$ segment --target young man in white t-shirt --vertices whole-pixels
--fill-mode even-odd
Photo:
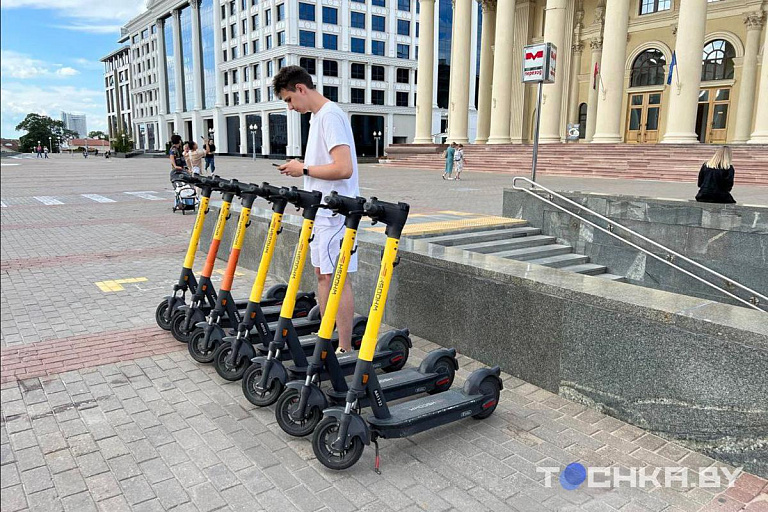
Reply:
[[[302,113],[311,112],[312,116],[304,161],[292,160],[278,167],[282,174],[294,177],[303,177],[305,190],[321,191],[324,197],[335,191],[344,196],[354,197],[359,195],[357,160],[353,134],[347,115],[334,103],[326,98],[315,89],[310,75],[300,66],[288,66],[281,69],[272,81],[275,94],[287,103],[288,109]],[[320,308],[324,313],[344,231],[344,218],[324,209],[320,209],[316,218],[310,256],[318,281],[318,297]],[[350,282],[346,281],[342,293],[336,321],[339,338],[339,351],[351,351],[351,339],[354,310],[354,297]],[[348,272],[357,271],[357,253],[350,260]]]

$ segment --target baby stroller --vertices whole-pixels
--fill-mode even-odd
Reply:
[[[174,212],[181,209],[183,216],[187,210],[196,211],[199,202],[195,188],[191,185],[182,181],[172,181],[175,195],[172,210]]]

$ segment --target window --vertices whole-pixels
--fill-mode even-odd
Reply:
[[[259,103],[261,102],[261,90],[259,89],[255,89],[254,92],[254,102]]]
[[[274,101],[274,93],[273,88],[269,87],[267,89],[267,100],[270,101]]]
[[[248,4],[247,0],[241,0],[241,10],[247,10],[248,6],[247,4]]]
[[[226,94],[224,95],[225,99],[225,106],[229,106],[229,94]]]
[[[258,29],[259,27],[259,18],[258,14],[256,14],[251,17],[251,22],[252,30],[254,31]]]
[[[224,84],[226,87],[229,83],[229,73],[225,72],[224,75]]]
[[[330,77],[338,77],[338,62],[333,60],[323,60],[323,75]]]
[[[222,19],[226,19],[226,7],[227,6],[223,5],[221,7],[221,17]]]
[[[356,12],[352,11],[351,16],[350,23],[352,28],[365,29],[365,14],[360,12]]]
[[[351,88],[351,98],[350,102],[354,104],[365,104],[365,89],[357,88]]]
[[[385,56],[385,46],[384,41],[380,41],[372,40],[371,43],[371,54],[379,56]]]
[[[634,87],[664,84],[665,74],[665,58],[662,52],[656,49],[650,49],[641,53],[634,61],[632,65],[631,72],[630,86]]]
[[[323,49],[338,50],[338,39],[337,35],[324,33],[323,36]]]
[[[410,0],[398,0],[398,10],[403,11],[409,12],[411,7],[410,2]]]
[[[640,0],[640,15],[649,14],[662,11],[669,10],[671,7],[671,0]]]
[[[143,29],[141,33],[141,39],[146,39],[149,37],[149,33],[148,29]]]
[[[259,50],[259,41],[258,39],[252,41],[252,49],[253,53],[257,53]]]
[[[396,92],[396,106],[402,107],[406,107],[409,106],[409,93],[407,92],[398,92],[400,91]]]
[[[352,37],[351,40],[351,44],[350,51],[354,53],[365,53],[365,39],[357,38]]]
[[[386,1],[384,0],[372,0],[371,5],[375,6],[386,7]]]
[[[704,46],[701,81],[707,81],[729,79],[734,79],[734,65],[735,51],[732,45],[726,41],[721,39],[717,39],[709,42]]]
[[[272,77],[273,75],[273,62],[271,61],[267,61],[267,77]]]
[[[351,79],[365,79],[365,64],[359,63],[351,63]]]
[[[371,24],[373,31],[386,32],[385,24],[386,26],[386,17],[373,15],[371,18],[372,23]]]
[[[315,32],[311,31],[299,30],[299,42],[300,46],[306,47],[310,47],[315,48]]]
[[[277,22],[283,21],[285,18],[285,4],[280,4],[276,6],[277,12]]]
[[[410,70],[408,69],[402,68],[398,68],[396,72],[397,79],[397,83],[402,83],[407,84],[410,82],[409,78]]]
[[[419,22],[416,22],[415,29],[415,37],[418,38],[419,36],[419,26],[420,26]]]
[[[271,9],[266,9],[265,12],[265,26],[267,26],[271,25],[271,21],[272,17],[271,14]]]
[[[307,21],[315,21],[315,5],[301,2],[299,4],[299,19]]]
[[[282,69],[286,65],[286,61],[285,57],[282,57],[278,59],[278,70]]]
[[[385,95],[383,90],[371,90],[371,104],[378,105],[384,105],[384,99]]]
[[[231,48],[231,58],[234,59],[239,58],[238,47],[235,46]]]
[[[265,43],[267,51],[273,47],[272,41],[272,37],[271,35],[267,35],[265,39]]]
[[[338,9],[331,7],[326,7],[324,6],[322,10],[323,23],[327,24],[338,25]]]
[[[323,96],[330,100],[334,102],[338,102],[338,87],[334,86],[323,86]]]
[[[303,57],[300,60],[300,67],[304,68],[309,74],[314,75],[316,74],[316,59]]]
[[[239,70],[235,69],[231,71],[231,76],[232,84],[237,84],[238,82],[238,71]]]
[[[247,43],[243,43],[242,48],[242,54],[243,56],[248,55],[249,46]]]
[[[385,70],[384,66],[373,65],[371,68],[371,81],[385,81]]]
[[[233,92],[232,96],[233,100],[233,105],[237,106],[238,104],[239,106],[239,93],[237,92]]]
[[[397,44],[397,58],[405,59],[409,59],[410,55],[410,46],[406,44]]]
[[[230,37],[233,38],[237,37],[237,25],[235,24],[231,24],[230,27]]]
[[[241,19],[241,32],[242,34],[246,34],[248,27],[248,21],[247,19],[243,19],[242,21]]]
[[[260,67],[260,63],[259,65],[258,63],[253,65],[253,73],[254,79],[259,79],[261,78]]]
[[[244,103],[250,103],[250,98],[249,94],[250,94],[248,90],[244,91]]]
[[[225,42],[227,41],[227,32],[226,28],[222,28],[222,41]]]
[[[247,66],[246,65],[243,69],[243,81],[246,82],[250,81],[250,77],[249,76],[250,72],[250,68]]]
[[[156,25],[152,25],[151,28],[151,32],[152,34],[156,34],[157,32],[157,27]]]
[[[397,34],[400,35],[409,36],[410,34],[410,21],[406,20],[402,20],[400,19],[398,20],[397,21]]]
[[[223,51],[223,60],[225,63],[228,59],[228,53],[226,49],[224,50]]]

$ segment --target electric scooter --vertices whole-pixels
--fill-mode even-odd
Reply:
[[[172,314],[177,308],[186,303],[186,291],[193,293],[197,290],[197,282],[192,269],[205,218],[208,212],[208,207],[213,190],[217,188],[222,180],[217,176],[207,177],[199,177],[180,172],[173,174],[173,180],[181,181],[195,185],[201,188],[201,194],[200,203],[184,261],[178,283],[173,286],[173,294],[165,297],[157,306],[155,316],[158,326],[165,330],[170,330]]]
[[[297,346],[295,338],[277,335],[269,346],[268,356],[255,358],[252,365],[243,375],[243,390],[246,397],[252,404],[263,407],[275,403],[283,391],[288,381],[303,378],[306,374],[308,366],[307,360],[301,346]],[[342,273],[335,276],[330,288],[336,288],[336,293],[341,294],[341,289],[336,278],[345,275],[353,251],[356,234],[363,212],[364,198],[354,198],[342,196],[333,191],[321,206],[345,217],[345,234],[340,253],[338,265],[342,265]],[[388,372],[400,370],[406,362],[412,344],[407,330],[393,330],[385,334],[378,342],[378,349],[372,359],[372,364]],[[325,313],[329,318],[321,327],[320,339],[329,339],[335,322],[339,299],[327,305]],[[342,376],[353,373],[357,352],[348,352],[337,358],[338,369],[335,373]],[[304,251],[302,244],[308,244],[309,234],[302,232],[306,239],[300,239],[294,264],[302,268],[305,255],[299,253],[298,248]],[[280,356],[287,343],[294,365],[285,367]],[[282,313],[277,327],[288,319]],[[289,281],[289,292],[292,284],[297,287],[299,282]],[[278,334],[284,330],[278,328]]]
[[[322,412],[330,404],[337,405],[344,402],[349,389],[344,376],[353,372],[343,370],[328,335],[333,330],[333,318],[338,308],[346,279],[349,262],[353,252],[357,226],[360,221],[360,215],[351,215],[348,220],[326,308],[326,314],[323,318],[314,352],[307,368],[305,381],[297,380],[286,383],[286,388],[276,403],[275,412],[277,422],[286,433],[298,437],[309,436],[323,417]],[[455,349],[439,348],[427,354],[419,368],[404,368],[380,377],[379,382],[387,400],[394,400],[424,393],[434,394],[451,388],[458,365]],[[320,386],[322,378],[328,378],[332,387],[324,393]],[[361,397],[357,406],[365,407],[369,406],[367,397]],[[347,365],[352,369],[355,361]],[[387,347],[380,347],[381,352]]]
[[[221,186],[222,194],[222,203],[205,263],[197,289],[191,299],[191,304],[179,307],[171,317],[171,332],[177,340],[184,343],[188,342],[192,331],[197,323],[204,322],[206,317],[215,306],[218,294],[210,280],[226,222],[230,216],[230,206],[235,194],[239,192],[241,184],[237,180],[233,179],[228,182],[222,182]],[[261,301],[262,311],[267,321],[275,321],[279,315],[280,307],[285,295],[286,285],[281,283],[270,287]],[[314,292],[299,292],[296,298],[295,317],[305,317],[316,304],[314,297]],[[278,214],[281,218],[285,207],[285,202],[277,199],[272,201],[273,207],[273,217]],[[244,310],[249,302],[244,300],[235,301],[238,310]],[[221,326],[225,323],[220,321]],[[269,197],[265,198],[270,201]]]
[[[393,270],[399,261],[398,254],[399,240],[409,212],[409,205],[404,203],[392,204],[372,198],[365,206],[365,213],[372,219],[387,225],[386,232],[387,238],[382,257],[380,272],[366,330],[352,381],[344,407],[333,407],[322,411],[325,417],[315,429],[312,440],[313,450],[319,461],[329,469],[340,470],[349,468],[359,460],[366,445],[373,443],[376,449],[375,470],[378,474],[380,461],[377,439],[405,437],[468,417],[479,419],[490,417],[497,406],[502,388],[499,367],[477,369],[471,373],[462,390],[449,390],[442,393],[388,406],[387,400],[373,367],[373,361],[376,337],[380,327]],[[373,412],[366,419],[362,418],[359,412],[360,399],[366,397]]]

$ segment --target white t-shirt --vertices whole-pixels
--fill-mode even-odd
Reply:
[[[304,189],[308,191],[316,190],[322,192],[325,198],[332,190],[343,196],[355,197],[359,195],[357,159],[353,133],[347,115],[333,102],[329,101],[316,113],[312,115],[304,162],[308,166],[326,165],[333,162],[330,152],[334,147],[341,145],[349,146],[352,160],[353,172],[350,178],[338,180],[326,180],[304,175]],[[329,225],[343,222],[343,217],[339,216],[332,218],[333,213],[329,210],[322,208],[317,213],[316,224]]]

